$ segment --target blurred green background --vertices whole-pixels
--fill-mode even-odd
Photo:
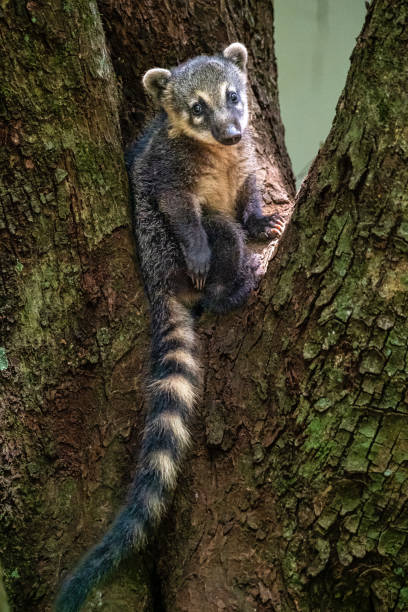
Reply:
[[[285,127],[287,148],[292,160],[295,175],[299,186],[319,148],[329,132],[338,99],[344,86],[350,63],[349,58],[364,21],[366,9],[364,0],[275,0],[275,39],[278,68],[279,90],[281,111]]]

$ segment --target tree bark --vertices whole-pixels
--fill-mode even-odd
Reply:
[[[123,498],[137,445],[137,433],[143,422],[141,411],[144,358],[147,348],[145,304],[136,268],[129,221],[127,183],[119,128],[117,88],[96,3],[70,2],[2,2],[0,12],[0,51],[2,60],[0,252],[1,328],[0,357],[1,407],[1,507],[0,544],[6,584],[13,610],[48,611],[62,573],[72,568],[86,547],[97,539]],[[139,583],[136,575],[127,596],[129,608],[151,598],[142,574]]]
[[[404,610],[408,606],[407,547],[408,436],[406,430],[407,263],[408,231],[406,186],[408,181],[407,0],[374,0],[352,58],[352,65],[332,129],[299,196],[296,211],[260,291],[242,311],[223,318],[207,317],[200,323],[207,384],[195,429],[195,442],[170,511],[147,555],[139,556],[94,594],[86,609],[192,611],[307,610]],[[60,577],[103,532],[123,500],[136,455],[142,419],[143,374],[148,339],[143,295],[133,261],[127,209],[126,181],[121,154],[116,86],[96,8],[78,1],[67,3],[2,3],[0,40],[5,76],[1,81],[5,94],[2,162],[7,166],[1,189],[1,267],[3,284],[1,369],[3,438],[1,451],[2,513],[0,543],[7,586],[16,610],[48,610]],[[140,75],[154,64],[167,66],[204,50],[210,53],[237,38],[248,44],[253,61],[250,71],[259,152],[267,193],[284,203],[294,190],[279,117],[272,35],[272,8],[268,2],[177,3],[171,7],[99,0],[114,68],[122,83],[121,122],[124,143],[133,138],[144,117],[145,102],[140,91]]]

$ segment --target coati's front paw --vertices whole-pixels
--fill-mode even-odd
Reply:
[[[282,217],[278,214],[273,214],[260,217],[252,216],[248,218],[246,225],[250,238],[258,238],[269,239],[273,237],[277,238],[281,236],[285,225]]]
[[[195,245],[191,247],[183,249],[185,259],[187,267],[187,272],[190,277],[195,288],[199,290],[203,290],[210,267],[211,251],[207,242],[204,242],[200,245]]]

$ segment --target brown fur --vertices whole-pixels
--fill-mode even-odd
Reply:
[[[195,193],[202,205],[215,212],[219,212],[236,219],[236,212],[235,208],[238,192],[249,173],[254,171],[255,164],[253,151],[249,142],[244,138],[242,142],[235,146],[229,147],[217,145],[205,147],[205,160],[195,188]]]
[[[161,102],[168,115],[170,124],[169,133],[169,138],[176,138],[182,135],[188,136],[201,143],[203,150],[203,163],[200,174],[195,186],[194,193],[200,204],[214,212],[222,213],[232,218],[236,217],[235,205],[238,192],[248,175],[254,172],[256,167],[255,156],[250,138],[247,134],[238,145],[226,147],[216,141],[210,132],[201,132],[194,129],[189,122],[189,114],[175,111],[173,104],[173,89],[170,82],[164,91]],[[197,98],[201,97],[211,108],[212,104],[211,94],[219,101],[225,97],[225,92],[228,86],[228,81],[224,81],[218,91],[207,92],[200,90],[195,92]]]
[[[187,119],[181,115],[175,112],[169,104],[165,108],[168,115],[170,121],[169,138],[176,138],[182,135],[186,135],[196,140],[200,140],[205,143],[211,144],[216,142],[211,135],[204,133],[200,135],[190,125]]]

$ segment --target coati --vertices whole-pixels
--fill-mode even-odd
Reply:
[[[223,314],[243,304],[257,283],[257,261],[245,246],[245,238],[267,237],[281,233],[284,224],[278,215],[264,216],[255,176],[255,160],[248,123],[246,80],[247,50],[241,43],[232,43],[221,55],[195,57],[171,70],[153,68],[144,75],[142,84],[160,106],[160,112],[127,156],[131,189],[134,229],[141,269],[151,309],[151,379],[148,386],[149,404],[138,469],[126,505],[100,543],[91,550],[63,585],[56,604],[56,612],[78,612],[91,589],[128,554],[144,545],[149,531],[158,523],[176,483],[176,477],[184,452],[190,441],[188,425],[201,388],[201,376],[193,320],[204,310]]]

